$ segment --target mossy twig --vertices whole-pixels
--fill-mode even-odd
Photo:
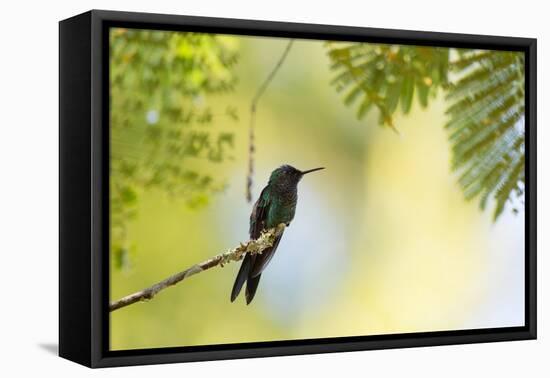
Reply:
[[[255,254],[260,254],[266,249],[272,246],[276,238],[284,231],[285,225],[281,224],[263,232],[258,239],[250,240],[245,243],[241,243],[236,247],[200,263],[196,264],[161,281],[149,287],[112,302],[109,307],[109,312],[128,306],[137,302],[150,300],[161,291],[182,281],[187,278],[216,266],[223,266],[233,261],[239,261],[246,253]]]

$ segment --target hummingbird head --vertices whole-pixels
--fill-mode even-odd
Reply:
[[[322,167],[301,171],[289,165],[282,165],[273,171],[270,176],[269,183],[288,187],[297,186],[298,182],[301,180],[304,175],[312,172],[324,169],[324,167]]]

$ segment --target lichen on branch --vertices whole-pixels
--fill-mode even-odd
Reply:
[[[216,266],[222,267],[227,264],[233,261],[240,261],[245,254],[260,254],[266,249],[272,246],[275,240],[284,230],[286,224],[279,224],[278,226],[265,231],[256,239],[250,240],[237,246],[225,252],[200,263],[196,264],[165,279],[149,287],[112,302],[109,307],[110,312],[130,305],[137,302],[150,300],[159,292],[182,281],[187,278]]]

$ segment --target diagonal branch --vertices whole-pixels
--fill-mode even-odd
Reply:
[[[286,47],[278,61],[270,73],[262,84],[258,89],[251,103],[250,113],[249,136],[249,153],[248,170],[246,186],[246,198],[249,203],[252,199],[252,189],[254,169],[255,135],[254,136],[256,110],[258,102],[284,62],[295,40],[290,39]]]
[[[278,226],[263,232],[257,240],[250,240],[245,243],[241,243],[236,247],[231,249],[224,253],[215,256],[203,262],[196,264],[189,268],[173,275],[147,288],[124,297],[111,303],[108,310],[111,312],[137,302],[150,300],[158,293],[163,290],[178,283],[187,278],[216,266],[223,266],[232,261],[239,261],[246,253],[255,254],[260,254],[266,249],[272,246],[275,240],[284,230],[286,224],[279,224]]]

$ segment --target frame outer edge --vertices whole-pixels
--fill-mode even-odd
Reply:
[[[104,206],[104,201],[109,199],[103,196],[109,189],[105,187],[108,181],[109,170],[105,168],[103,156],[107,155],[107,165],[109,146],[105,141],[103,124],[108,125],[108,120],[103,119],[103,107],[108,107],[108,99],[103,94],[103,74],[108,71],[108,67],[104,67],[103,55],[108,49],[108,45],[104,50],[103,41],[103,20],[100,12],[91,11],[91,60],[90,58],[92,80],[91,91],[91,127],[90,131],[91,149],[91,200],[90,204],[92,217],[91,224],[91,289],[92,293],[91,298],[91,332],[92,336],[91,351],[91,367],[100,367],[104,349],[109,347],[109,340],[104,340],[103,323],[105,314],[109,315],[105,306],[109,296],[109,292],[102,282],[105,277],[109,280],[108,267],[108,261],[103,261],[104,249],[109,250],[108,234],[104,234],[104,222],[108,224],[109,215]]]
[[[529,101],[526,107],[529,111],[529,152],[528,150],[529,162],[528,166],[529,174],[529,197],[528,208],[529,228],[526,232],[528,242],[529,266],[525,268],[530,280],[527,283],[529,287],[529,297],[528,297],[530,309],[528,322],[530,326],[529,331],[533,339],[537,339],[537,232],[537,100],[537,39],[530,39],[527,53],[529,57],[528,86],[529,84]]]
[[[91,367],[99,367],[244,358],[397,348],[519,340],[536,338],[536,238],[536,105],[536,40],[528,38],[504,37],[447,33],[439,33],[340,26],[186,16],[92,10],[91,15],[91,70],[92,74],[91,97],[91,157],[92,195],[90,204],[92,213],[91,236],[91,317],[90,321],[91,347]],[[103,322],[110,320],[107,310],[109,293],[102,280],[109,276],[105,250],[109,246],[104,223],[109,217],[103,211],[108,208],[108,198],[102,188],[102,181],[108,176],[108,162],[102,160],[108,150],[108,135],[101,134],[106,131],[104,109],[108,101],[103,86],[106,76],[105,56],[108,46],[103,46],[103,27],[112,23],[133,23],[177,29],[187,27],[199,28],[213,32],[282,37],[295,35],[299,38],[320,39],[330,35],[347,41],[367,39],[375,43],[384,40],[388,43],[401,43],[450,46],[480,48],[506,49],[526,52],[530,60],[528,75],[529,94],[530,158],[529,170],[530,200],[529,216],[530,226],[526,233],[531,243],[526,253],[530,257],[525,271],[529,274],[529,280],[526,284],[526,305],[529,310],[526,320],[528,326],[493,329],[467,330],[394,335],[387,335],[383,337],[343,338],[314,341],[308,340],[295,344],[282,342],[231,345],[221,348],[177,350],[144,350],[139,353],[127,355],[109,352]]]
[[[90,74],[90,11],[59,22],[59,356],[90,367],[90,346],[93,338],[90,320],[91,312],[90,273],[90,210],[89,203],[91,194],[89,185],[90,179],[89,156],[90,142],[90,94],[92,78]]]

